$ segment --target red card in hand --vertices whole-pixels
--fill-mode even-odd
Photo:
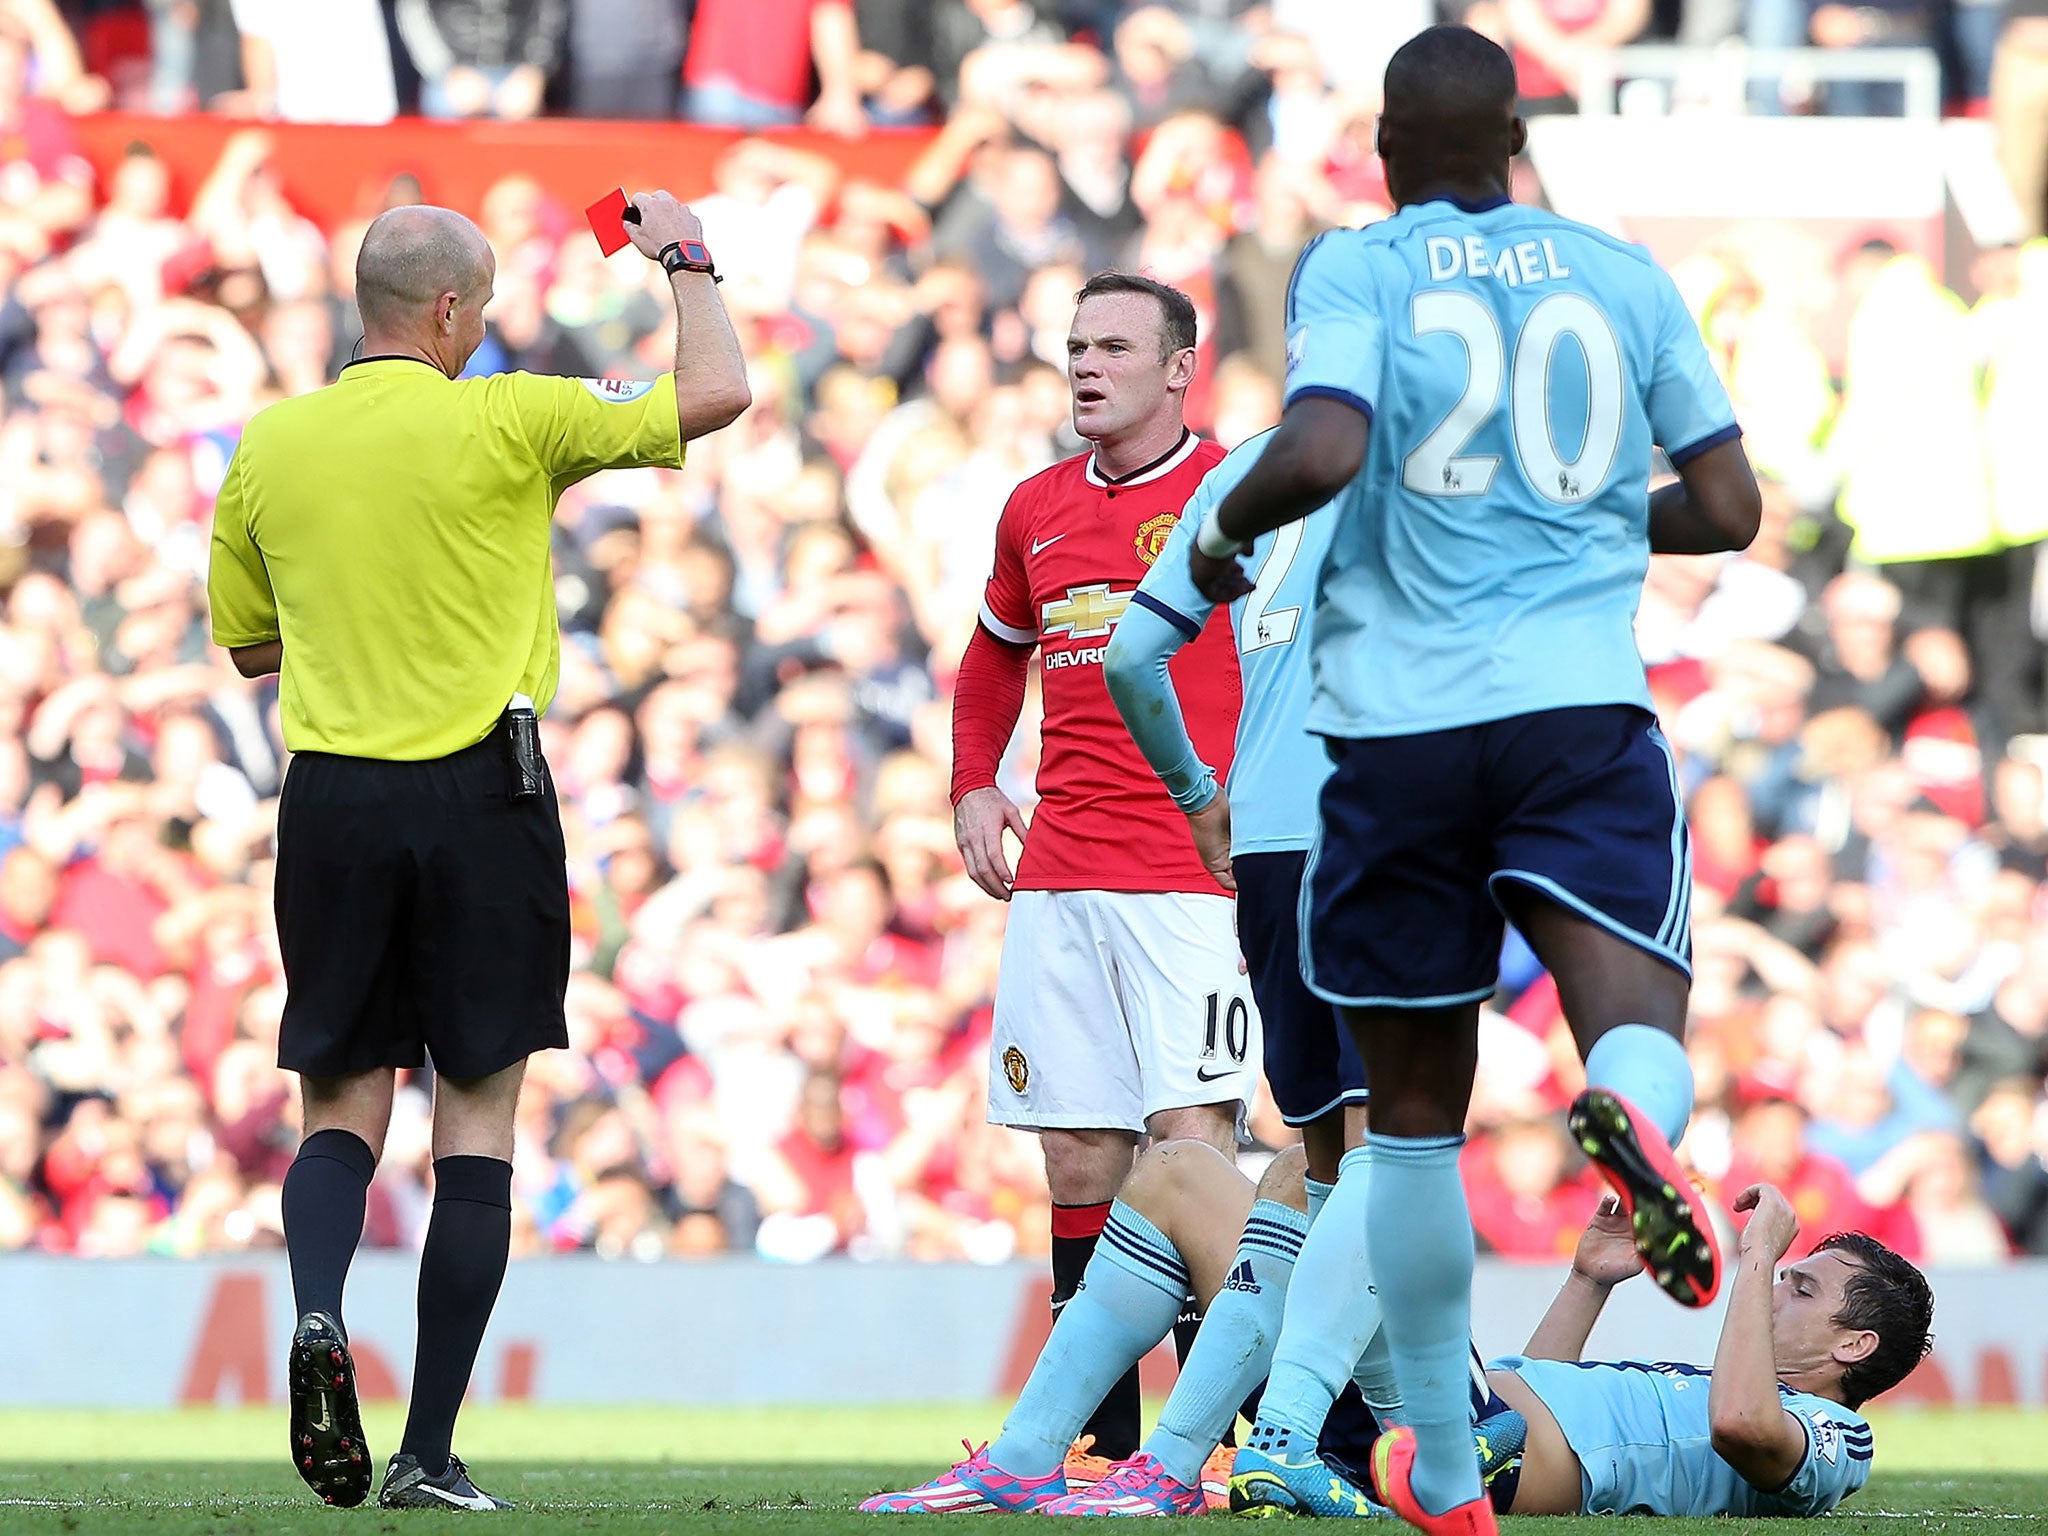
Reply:
[[[631,241],[622,224],[628,211],[628,202],[623,190],[616,188],[587,207],[586,214],[601,251],[607,257],[626,247]]]

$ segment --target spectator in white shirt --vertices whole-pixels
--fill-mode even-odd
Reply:
[[[249,115],[291,122],[373,124],[388,122],[396,115],[397,101],[388,39],[379,0],[323,0],[317,5],[298,0],[232,0],[233,17],[240,33],[246,91],[220,106]]]

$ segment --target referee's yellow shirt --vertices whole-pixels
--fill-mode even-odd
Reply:
[[[558,684],[559,641],[550,547],[551,516],[563,490],[603,468],[682,465],[683,456],[673,375],[648,384],[507,374],[451,381],[423,360],[378,358],[352,364],[326,389],[274,404],[251,419],[233,456],[215,507],[208,587],[214,643],[233,648],[282,640],[281,713],[286,747],[377,759],[418,760],[445,756],[482,740],[516,692],[544,711]]]

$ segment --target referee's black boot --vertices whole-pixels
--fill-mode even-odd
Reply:
[[[288,1369],[291,1452],[294,1465],[307,1485],[329,1504],[350,1508],[363,1503],[370,1491],[373,1474],[361,1424],[353,1363],[340,1324],[326,1313],[310,1312],[299,1320],[292,1339]]]
[[[441,1475],[429,1478],[416,1456],[402,1453],[391,1458],[378,1499],[381,1508],[421,1508],[478,1511],[511,1510],[517,1507],[484,1491],[475,1484],[462,1460],[451,1453],[445,1470]]]

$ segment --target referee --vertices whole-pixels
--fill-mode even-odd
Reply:
[[[213,637],[246,677],[278,672],[284,744],[295,754],[279,805],[275,903],[287,989],[278,1060],[301,1077],[304,1137],[282,1192],[297,1319],[289,1357],[291,1459],[309,1486],[331,1504],[359,1505],[372,1485],[342,1315],[342,1293],[391,1113],[396,1070],[434,1061],[434,1203],[419,1274],[417,1351],[405,1434],[378,1496],[384,1507],[509,1508],[477,1487],[451,1449],[453,1425],[508,1262],[514,1110],[528,1054],[568,1045],[562,1001],[569,972],[569,905],[557,797],[538,748],[536,719],[556,690],[559,644],[550,553],[551,516],[562,490],[604,468],[682,465],[685,441],[727,425],[751,402],[741,357],[694,214],[664,191],[636,195],[630,240],[669,272],[676,310],[675,371],[650,383],[531,376],[456,377],[483,339],[496,262],[480,230],[456,212],[422,205],[391,210],[369,226],[355,270],[366,352],[331,387],[263,409],[244,431],[216,503],[209,582]]]

